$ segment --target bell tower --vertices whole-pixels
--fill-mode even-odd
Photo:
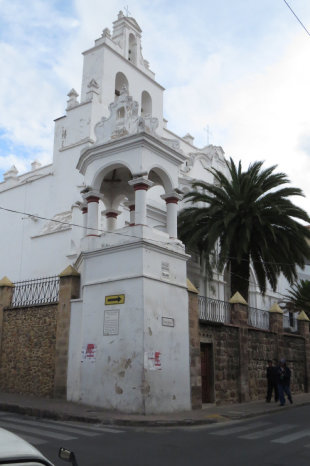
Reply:
[[[82,150],[77,166],[86,187],[82,190],[81,209],[86,229],[81,244],[81,252],[75,265],[81,275],[81,299],[72,303],[68,374],[68,399],[127,412],[151,413],[187,410],[191,408],[190,391],[189,329],[186,263],[188,257],[181,242],[177,238],[177,206],[181,196],[178,186],[179,169],[186,159],[177,142],[163,138],[159,130],[159,120],[149,112],[141,113],[141,103],[132,97],[125,83],[109,106],[109,116],[102,116],[94,128],[95,142]],[[119,16],[114,29],[114,39],[118,38],[126,56],[131,46],[130,34],[135,33],[136,59],[140,60],[138,28],[134,20]],[[165,205],[165,221],[160,230],[151,224],[147,214],[147,205],[151,190],[161,189],[160,202]],[[104,230],[99,221],[100,204],[104,206],[103,214],[106,218]],[[124,214],[129,220],[123,225],[117,222]],[[130,62],[127,56],[128,67],[136,67]]]
[[[123,56],[134,65],[143,71],[147,66],[147,62],[143,59],[142,55],[141,44],[141,35],[142,31],[139,26],[135,19],[124,15],[122,11],[120,11],[117,19],[113,24],[113,29],[112,40],[121,48]]]

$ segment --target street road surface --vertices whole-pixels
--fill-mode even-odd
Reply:
[[[212,466],[310,466],[310,406],[295,408],[279,408],[279,413],[242,422],[238,421],[202,426],[167,428],[110,427],[72,422],[64,422],[41,419],[4,412],[0,412],[0,426],[12,431],[24,438],[37,447],[46,456],[58,466],[67,464],[57,458],[58,449],[61,445],[75,452],[80,466],[190,466],[197,464]]]

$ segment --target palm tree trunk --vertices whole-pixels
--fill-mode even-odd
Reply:
[[[240,261],[233,258],[230,260],[231,280],[231,289],[232,297],[238,291],[248,303],[250,270],[249,255],[244,255]],[[231,257],[234,257],[232,252]]]

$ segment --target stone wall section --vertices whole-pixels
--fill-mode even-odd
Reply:
[[[266,375],[267,361],[270,359],[277,363],[282,357],[286,359],[288,366],[291,370],[291,388],[293,394],[302,393],[309,390],[309,350],[310,346],[309,335],[309,322],[304,323],[306,330],[301,334],[280,333],[279,330],[283,328],[283,324],[272,327],[278,331],[263,330],[250,327],[246,324],[246,320],[240,311],[240,305],[238,305],[237,312],[233,319],[234,324],[221,324],[210,322],[200,322],[200,344],[207,343],[212,344],[213,352],[213,386],[214,394],[213,399],[216,404],[241,402],[249,400],[264,400],[266,396],[267,384]],[[283,316],[273,315],[273,320],[281,320]],[[231,313],[235,311],[233,305]]]
[[[200,332],[201,342],[212,343],[213,347],[214,389],[214,401],[218,404],[224,401],[227,403],[233,403],[239,400],[239,358],[238,341],[239,343],[238,327],[213,324],[209,325],[200,324]]]
[[[264,399],[266,396],[266,375],[267,361],[270,359],[275,361],[279,360],[276,353],[276,336],[272,333],[257,329],[249,329],[248,336],[249,334],[248,346],[249,360],[249,396],[251,400],[255,400]]]
[[[191,394],[191,401],[192,409],[198,409],[202,407],[201,382],[201,365],[200,346],[199,325],[198,302],[198,292],[192,283],[187,279],[189,307],[189,336],[190,358],[190,372]]]
[[[305,392],[306,388],[305,375],[305,343],[304,338],[297,335],[292,335],[284,334],[283,338],[283,342],[282,355],[279,357],[285,357],[287,361],[287,364],[291,370],[291,388],[293,393],[300,393]]]
[[[30,394],[45,397],[52,397],[54,385],[55,361],[56,335],[56,317],[57,305],[49,305],[27,308],[5,309],[3,313],[2,342],[0,380],[0,385],[2,390],[8,392]]]
[[[11,307],[14,285],[10,280],[5,277],[0,281],[0,389],[9,392],[33,395],[43,397],[66,397],[69,332],[71,309],[71,299],[79,298],[80,288],[80,276],[73,267],[69,266],[60,274],[59,297],[58,303],[15,308]]]

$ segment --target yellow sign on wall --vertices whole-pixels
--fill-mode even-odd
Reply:
[[[105,296],[105,305],[111,305],[124,304],[125,300],[125,295],[123,294],[118,294],[120,295],[115,295]]]

